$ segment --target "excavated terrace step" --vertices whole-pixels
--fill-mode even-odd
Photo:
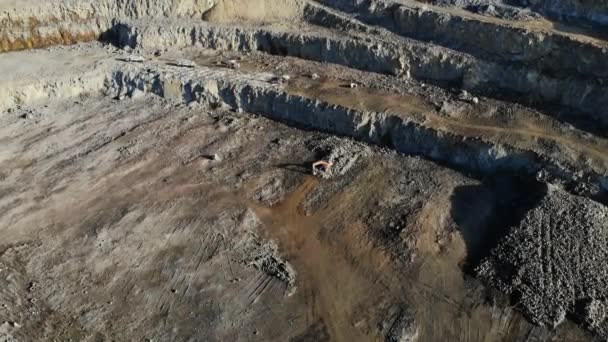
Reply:
[[[293,56],[316,61],[335,63],[362,70],[402,76],[446,84],[493,97],[499,94],[511,94],[528,102],[565,106],[575,112],[583,112],[585,117],[603,127],[608,127],[608,113],[603,109],[608,108],[608,88],[594,81],[554,78],[522,66],[490,62],[451,50],[411,40],[402,40],[395,42],[376,39],[368,35],[346,34],[317,27],[290,29],[275,28],[271,26],[261,27],[217,25],[185,20],[176,23],[170,20],[149,21],[130,20],[118,23],[115,27],[115,35],[120,46],[151,48],[180,48],[192,46],[223,50],[260,51],[272,54]]]
[[[596,79],[608,77],[608,45],[606,41],[579,34],[568,34],[546,27],[550,23],[524,24],[472,14],[463,10],[446,8],[423,4],[412,0],[371,0],[355,3],[343,0],[334,1],[320,0],[330,7],[353,12],[357,18],[371,24],[386,28],[398,34],[444,46],[482,58],[503,63],[520,63],[549,75],[565,78],[572,77]],[[85,0],[55,1],[39,3],[27,1],[16,7],[10,7],[11,1],[1,0],[0,5],[0,52],[61,44],[66,44],[97,39],[110,29],[114,20],[176,18],[201,20],[205,12],[215,4],[216,0],[189,2],[174,0],[139,1],[133,0],[124,2],[108,0],[97,1]],[[323,15],[324,9],[307,0],[303,8],[302,19],[336,29],[343,23],[335,21],[336,15]]]
[[[38,94],[38,96],[19,98],[18,102],[0,98],[5,109],[17,103],[39,102],[52,98],[67,98],[84,93],[102,92],[120,98],[146,92],[184,103],[195,101],[215,106],[228,105],[234,109],[255,113],[300,127],[351,137],[371,143],[389,147],[401,153],[421,156],[450,165],[455,168],[486,174],[501,172],[535,175],[539,173],[566,184],[587,184],[586,195],[600,194],[608,189],[608,181],[605,174],[577,165],[574,161],[556,160],[537,151],[524,150],[505,144],[500,144],[476,137],[458,135],[426,124],[424,117],[399,113],[358,110],[317,99],[291,93],[282,85],[275,82],[276,76],[269,73],[244,73],[229,69],[201,67],[191,68],[176,67],[158,62],[128,63],[104,54],[76,52],[73,57],[91,60],[90,67],[69,67],[48,73],[49,77],[43,77],[44,72],[27,80],[21,80],[9,95]],[[39,58],[52,57],[53,52],[44,52]],[[68,53],[66,49],[60,49],[59,53]],[[7,88],[12,84],[4,84],[1,88]],[[95,75],[93,83],[89,75]]]
[[[599,74],[607,72],[608,58],[602,58],[595,45],[572,40],[586,48],[582,50],[573,46],[569,49],[562,48],[559,40],[549,44],[556,35],[530,45],[522,44],[523,36],[539,32],[515,30],[510,25],[499,25],[439,12],[421,9],[417,2],[378,0],[361,3],[358,9],[364,12],[358,17],[375,23],[374,15],[381,16],[385,27],[396,29],[401,26],[386,23],[399,17],[394,15],[386,16],[388,8],[393,12],[414,11],[418,16],[411,17],[425,20],[414,25],[417,32],[432,32],[447,37],[451,34],[460,35],[452,40],[464,39],[479,48],[468,54],[406,38],[377,27],[371,26],[316,3],[306,2],[302,13],[305,21],[325,26],[325,31],[317,26],[306,26],[291,30],[282,30],[275,27],[231,27],[203,22],[200,17],[211,6],[213,1],[188,4],[177,0],[144,2],[135,0],[126,2],[77,0],[45,3],[26,2],[21,8],[10,8],[5,0],[0,1],[3,25],[0,31],[0,48],[5,51],[92,40],[104,37],[113,40],[116,33],[120,44],[166,48],[193,45],[224,49],[255,50],[341,64],[368,71],[408,76],[421,80],[454,86],[487,96],[520,100],[527,104],[543,106],[560,106],[570,110],[572,119],[595,123],[602,128],[608,127],[608,88],[602,81],[586,77],[584,67]],[[508,63],[475,53],[484,49],[512,59],[529,59],[535,63]],[[571,66],[577,68],[576,77],[565,77],[537,63],[553,63],[560,66],[564,72]],[[447,16],[439,21],[441,30],[421,29],[423,21],[435,26],[432,21],[418,15]],[[496,40],[494,34],[488,36],[488,28],[479,28],[481,24],[495,26],[506,33]],[[499,53],[508,46],[526,50],[524,54],[515,52]],[[451,21],[457,19],[456,25],[464,25],[462,30],[454,30]],[[345,2],[331,2],[333,7],[345,7]],[[470,30],[485,36],[480,41]],[[498,43],[488,45],[483,41],[487,38]],[[137,20],[115,18],[146,18]]]
[[[62,44],[71,44],[96,40],[112,27],[112,21],[118,18],[158,18],[162,17],[181,18],[202,18],[203,14],[216,4],[216,0],[185,1],[181,0],[128,0],[124,1],[110,0],[68,0],[62,1],[56,0],[44,1],[22,0],[0,0],[0,52],[38,48]]]
[[[381,26],[401,35],[440,45],[471,54],[484,59],[505,63],[518,63],[550,75],[565,78],[573,77],[595,79],[608,77],[608,41],[582,33],[568,33],[554,29],[552,23],[547,21],[515,22],[478,15],[460,9],[440,7],[421,3],[413,0],[371,0],[355,2],[342,0],[319,0],[327,6],[353,13],[358,19],[369,24]]]
[[[110,51],[102,49],[92,49],[88,46],[81,49],[77,47],[56,47],[47,51],[43,50],[12,52],[0,54],[0,72],[3,76],[0,80],[0,114],[20,105],[36,105],[51,100],[59,100],[68,99],[83,94],[98,92],[105,87],[107,77],[116,65],[115,61],[110,58]]]
[[[110,88],[115,90],[117,96],[128,95],[137,90],[154,93],[161,96],[189,102],[225,103],[236,109],[254,113],[301,127],[347,136],[382,146],[387,146],[401,153],[412,155],[420,155],[455,167],[481,173],[514,172],[534,175],[540,171],[567,183],[584,183],[588,180],[593,192],[601,190],[606,184],[605,176],[588,169],[582,171],[569,162],[552,160],[546,156],[533,151],[523,150],[504,144],[498,144],[476,137],[462,136],[426,125],[424,118],[391,112],[363,111],[288,92],[275,82],[276,76],[269,74],[253,74],[205,68],[189,69],[177,69],[161,65],[151,70],[144,67],[134,69],[130,66],[116,71]]]
[[[582,0],[515,0],[514,4],[527,7],[559,20],[566,20],[608,26],[608,0],[596,0],[592,1]]]

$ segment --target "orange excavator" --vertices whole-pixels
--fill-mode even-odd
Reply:
[[[333,165],[333,163],[321,160],[317,161],[312,164],[312,174],[315,175],[321,170],[326,173],[330,170]]]

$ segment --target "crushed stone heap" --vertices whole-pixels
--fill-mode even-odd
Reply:
[[[510,232],[489,258],[479,266],[478,273],[480,277],[503,292],[515,296],[519,304],[532,321],[540,325],[557,326],[568,316],[574,316],[603,338],[608,338],[608,323],[605,316],[607,307],[608,285],[608,209],[604,206],[587,199],[571,195],[558,190],[550,190],[537,207],[530,211],[521,223]]]

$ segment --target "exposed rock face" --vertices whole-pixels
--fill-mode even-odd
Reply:
[[[534,322],[542,325],[555,326],[561,323],[567,315],[575,315],[603,338],[608,338],[608,323],[606,317],[608,290],[608,268],[605,262],[608,258],[608,209],[595,202],[556,190],[550,190],[546,196],[504,240],[491,255],[478,269],[479,276],[493,286],[508,294],[514,295],[524,311]]]
[[[145,66],[130,65],[115,71],[108,81],[108,92],[115,96],[128,95],[137,89],[180,101],[212,103],[220,101],[235,109],[239,109],[303,127],[351,137],[374,144],[391,147],[401,153],[427,156],[432,159],[477,172],[487,173],[513,171],[532,175],[541,170],[558,179],[569,182],[578,170],[567,161],[557,161],[536,153],[478,139],[470,139],[431,128],[413,118],[402,118],[397,113],[361,111],[288,93],[280,86],[272,84],[272,75],[243,76],[224,71],[193,72],[189,69],[181,68],[178,76],[172,70],[159,66],[153,73]],[[584,173],[586,178],[598,188],[605,177],[594,172]],[[209,82],[213,85],[210,89]]]
[[[526,21],[538,20],[541,16],[537,13],[527,8],[518,7],[500,0],[432,0],[431,3],[441,6],[450,7],[456,7],[464,9],[473,13],[509,20]]]
[[[71,0],[67,1],[50,1],[41,3],[33,1],[25,1],[18,4],[5,1],[0,3],[0,52],[36,48],[61,44],[70,44],[97,39],[112,27],[112,21],[121,18],[126,18],[195,17],[199,18],[216,4],[216,0],[154,0],[150,1],[134,0]]]
[[[554,20],[568,22],[573,24],[596,25],[608,25],[608,2],[603,0],[597,1],[573,0],[460,0],[432,0],[432,3],[443,6],[459,7],[475,13],[496,17],[509,20],[537,20],[544,16]]]
[[[165,20],[156,21],[126,20],[116,25],[114,29],[118,44],[124,46],[150,48],[166,47],[179,48],[191,46],[215,49],[246,51],[259,51],[279,55],[285,55],[339,64],[367,71],[397,75],[410,75],[414,78],[454,84],[476,93],[489,94],[517,94],[529,100],[550,104],[560,104],[589,114],[590,118],[604,126],[608,126],[608,116],[598,108],[608,107],[608,89],[593,80],[570,78],[557,78],[517,64],[501,64],[491,60],[479,59],[448,49],[412,40],[393,42],[379,39],[371,42],[366,34],[360,37],[355,35],[341,36],[331,34],[290,30],[279,30],[269,27],[217,26],[197,21],[181,21],[177,23]]]
[[[155,17],[200,17],[215,5],[218,0],[152,0],[148,1],[138,0],[103,0],[99,1],[87,0],[73,0],[61,1],[54,0],[41,3],[34,1],[26,1],[11,5],[9,1],[0,3],[0,10],[3,10],[2,15],[8,19],[15,21],[26,18],[42,21],[46,18],[64,19],[93,18],[107,17],[116,18],[127,17],[132,18]]]
[[[239,0],[156,0],[152,1],[130,0],[71,0],[66,2],[34,3],[25,2],[17,9],[0,1],[0,52],[87,41],[103,38],[123,46],[177,48],[188,46],[247,51],[256,50],[278,55],[286,55],[345,65],[362,70],[409,77],[441,84],[451,84],[478,94],[520,98],[523,102],[549,106],[559,105],[584,113],[602,127],[608,127],[608,117],[602,109],[608,107],[608,89],[605,81],[608,77],[608,50],[606,44],[590,38],[580,39],[562,32],[547,30],[534,30],[512,25],[507,20],[497,21],[461,16],[413,1],[372,0],[355,2],[343,0],[325,1],[327,7],[314,2],[285,0],[276,7],[264,0],[246,3]],[[262,23],[268,20],[282,20],[286,23],[314,24],[329,30],[303,30],[269,26],[249,27],[244,23]],[[238,17],[238,25],[216,25],[212,21],[233,23]],[[355,19],[335,9],[350,11],[356,14]]]
[[[341,0],[337,1],[323,0],[327,5],[356,13],[359,19],[370,24],[381,26],[399,35],[430,42],[470,54],[482,59],[505,63],[521,63],[543,72],[564,77],[576,73],[583,77],[607,77],[608,73],[605,46],[591,41],[580,40],[561,32],[548,30],[540,31],[529,30],[505,20],[497,21],[474,17],[458,16],[431,6],[424,5],[416,1],[372,0],[357,2],[353,6],[353,2]]]
[[[0,151],[0,214],[8,251],[0,251],[0,262],[8,261],[13,274],[24,278],[1,297],[26,303],[22,312],[32,312],[30,275],[53,274],[41,296],[51,304],[39,312],[66,314],[57,318],[72,327],[76,316],[95,318],[82,324],[93,333],[101,321],[120,321],[121,316],[82,310],[96,303],[65,285],[83,285],[93,270],[114,267],[126,257],[121,247],[137,246],[122,233],[138,235],[139,247],[154,240],[145,253],[156,253],[159,245],[169,247],[157,259],[135,252],[145,263],[124,264],[115,275],[106,273],[90,282],[104,294],[99,303],[107,302],[102,282],[112,278],[121,297],[134,287],[133,268],[150,263],[136,294],[146,293],[144,309],[118,303],[131,311],[149,312],[150,302],[164,319],[163,333],[189,333],[173,323],[185,322],[195,332],[209,322],[199,340],[234,340],[225,336],[267,320],[258,312],[299,313],[287,302],[275,307],[270,301],[274,285],[303,303],[302,333],[290,340],[372,340],[355,337],[368,334],[392,342],[423,340],[496,340],[470,331],[475,322],[489,336],[531,325],[500,305],[479,317],[476,307],[486,307],[480,283],[461,274],[476,268],[481,280],[511,296],[533,323],[555,328],[568,317],[608,340],[608,208],[598,203],[608,203],[608,42],[597,29],[556,25],[532,10],[556,17],[608,25],[607,0],[336,0],[0,0],[0,117],[0,139],[10,152]],[[27,257],[17,256],[23,228],[46,244],[61,257],[71,243],[85,252],[74,256],[86,278],[64,277],[73,266],[46,267],[53,255],[26,243]],[[289,317],[280,328],[287,334],[268,339],[275,327],[270,324],[252,332],[258,339],[283,341],[298,331]],[[8,320],[0,326],[0,341],[22,340],[19,322]],[[64,234],[66,244],[54,246],[60,225],[78,226],[78,235]],[[320,159],[327,166],[321,180],[307,176]],[[61,313],[61,292],[78,300]],[[139,316],[118,330],[132,330],[150,315]],[[16,273],[22,260],[35,259],[39,264]],[[272,120],[308,131],[297,134]],[[189,286],[192,279],[208,282],[210,287]],[[42,324],[26,324],[24,329],[34,333]],[[244,307],[223,310],[233,299]],[[71,340],[111,340],[102,335]],[[148,301],[150,290],[157,291],[158,303]],[[228,327],[232,313],[240,325]],[[29,340],[55,340],[28,334]],[[233,261],[245,276],[233,273]],[[251,309],[255,302],[272,307]],[[433,334],[438,326],[452,330]],[[101,42],[57,47],[94,40]],[[158,335],[153,340],[176,340]],[[206,262],[210,272],[199,271]],[[124,229],[108,229],[120,223]]]
[[[125,62],[123,58],[109,59],[89,53],[84,52],[67,55],[75,61],[81,61],[85,64],[74,62],[69,65],[75,73],[55,72],[53,67],[42,77],[26,77],[32,71],[30,67],[15,67],[4,87],[0,87],[0,110],[5,110],[19,104],[34,104],[51,98],[58,99],[103,91],[115,98],[133,97],[145,93],[152,93],[170,100],[189,103],[193,101],[205,103],[214,107],[226,105],[236,110],[252,112],[299,126],[348,136],[364,141],[392,148],[401,153],[420,155],[461,168],[481,173],[516,172],[534,176],[540,171],[549,178],[567,183],[582,182],[591,186],[586,193],[593,193],[607,187],[606,178],[603,170],[555,153],[546,154],[540,150],[532,151],[477,138],[472,139],[457,133],[452,134],[427,124],[416,116],[402,117],[398,112],[362,110],[291,93],[284,86],[272,83],[273,74],[243,74],[230,69],[190,68],[177,67],[170,63],[163,65],[153,61],[138,63]],[[39,51],[20,61],[34,66],[38,60],[64,58],[69,51],[60,49],[56,51]],[[5,55],[0,57],[0,61],[7,63],[12,59]],[[86,67],[86,60],[95,61]]]
[[[542,13],[557,19],[579,21],[585,21],[596,24],[608,25],[608,1],[604,0],[584,1],[586,0],[514,0],[513,2],[523,6],[529,7]]]

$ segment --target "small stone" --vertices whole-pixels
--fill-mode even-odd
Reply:
[[[283,74],[280,78],[281,81],[284,82],[288,82],[291,78],[291,76],[286,74],[284,76]]]
[[[470,102],[476,104],[480,103],[479,102],[479,100],[477,97],[473,97],[469,92],[465,90],[461,90],[461,91],[458,97],[459,100],[464,101]]]
[[[216,161],[220,161],[222,160],[220,156],[218,155],[220,154],[213,154],[210,159]]]
[[[358,86],[358,84],[356,83],[350,83],[350,88],[357,88]]]
[[[128,55],[126,59],[127,62],[142,63],[145,61],[144,57],[140,55]]]
[[[226,66],[233,69],[239,69],[241,67],[240,63],[236,60],[232,59],[234,60],[229,60],[226,62],[225,63]]]
[[[30,292],[34,290],[37,286],[37,283],[34,281],[30,281],[28,284],[27,291]]]
[[[316,80],[320,78],[318,74],[317,73],[313,73],[311,76],[311,79]]]
[[[175,65],[181,67],[192,68],[196,67],[196,63],[193,61],[185,59],[179,59],[174,62]]]

